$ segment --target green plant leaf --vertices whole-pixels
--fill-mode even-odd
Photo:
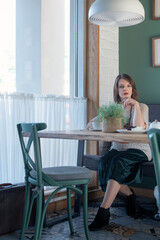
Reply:
[[[124,106],[122,104],[118,103],[111,103],[107,105],[101,105],[98,109],[96,105],[96,109],[98,117],[98,121],[100,121],[104,120],[106,123],[106,119],[107,117],[120,118],[122,119],[122,124],[124,125],[126,123],[126,119],[124,110]]]

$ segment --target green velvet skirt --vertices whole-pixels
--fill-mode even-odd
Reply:
[[[109,179],[113,179],[119,183],[121,184],[125,184],[127,185],[135,182],[136,183],[141,183],[143,175],[142,168],[142,163],[148,161],[146,154],[142,151],[138,149],[130,149],[123,151],[119,151],[112,149],[103,156],[99,161],[98,174],[99,179],[101,188],[105,193],[106,189],[107,183]]]

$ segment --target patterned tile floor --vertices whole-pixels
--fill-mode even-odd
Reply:
[[[146,199],[139,199],[138,202],[139,209],[138,210],[139,213],[135,219],[127,216],[126,214],[124,201],[121,201],[121,199],[116,200],[113,206],[110,210],[111,214],[110,223],[99,231],[94,232],[90,232],[90,239],[95,240],[99,239],[104,240],[108,239],[109,240],[160,240],[160,221],[154,220],[154,214],[156,210],[155,204],[152,200],[144,198]],[[83,226],[83,218],[81,213],[81,216],[74,218],[73,221],[75,232],[73,235],[70,235],[69,230],[68,221],[66,221],[44,229],[42,235],[41,240],[85,240],[85,236]],[[88,213],[88,222],[90,223],[94,218],[96,214],[100,202],[98,201],[89,204]],[[19,231],[17,231],[12,233],[0,236],[0,240],[15,240],[19,239]],[[33,229],[31,227],[27,232],[24,240],[28,240],[32,238]]]

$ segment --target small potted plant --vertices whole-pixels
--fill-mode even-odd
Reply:
[[[124,112],[124,108],[122,104],[116,103],[111,103],[107,105],[103,105],[98,108],[95,109],[97,109],[98,119],[99,121],[103,121],[102,133],[103,132],[116,132],[117,129],[122,129],[126,121]]]

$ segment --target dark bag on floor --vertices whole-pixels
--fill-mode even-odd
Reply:
[[[0,185],[0,235],[13,231],[14,231],[21,228],[22,222],[23,212],[24,206],[24,202],[25,188],[24,184],[10,185],[7,186],[5,183],[5,186]],[[30,225],[34,223],[34,214],[31,219]]]

